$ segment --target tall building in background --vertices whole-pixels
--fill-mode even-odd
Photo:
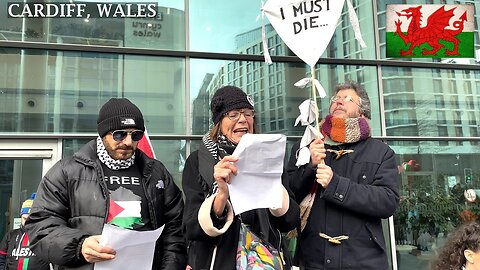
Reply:
[[[206,73],[204,78],[200,89],[197,96],[192,103],[192,130],[197,131],[205,131],[209,130],[210,124],[210,94],[208,91],[208,87],[214,75],[210,73]]]
[[[309,98],[309,91],[300,89],[295,87],[294,83],[306,76],[306,70],[304,67],[298,68],[290,68],[284,64],[275,63],[268,65],[261,62],[228,61],[223,64],[218,71],[212,78],[206,90],[211,98],[215,90],[224,85],[235,85],[243,89],[246,93],[252,97],[255,103],[256,117],[256,122],[262,133],[283,133],[287,131],[287,128],[291,130],[299,113],[297,106],[304,100]],[[235,36],[236,53],[245,54],[257,54],[263,51],[261,31],[260,27]],[[266,24],[265,28],[267,44],[271,55],[283,55],[286,53],[292,55],[287,46],[283,43],[270,24]],[[286,97],[289,98],[287,103]]]
[[[183,115],[185,103],[185,96],[178,94],[185,80],[184,64],[173,58],[170,64],[160,66],[152,59],[148,61],[139,61],[140,57],[135,55],[101,54],[82,51],[37,51],[33,49],[5,49],[9,54],[3,55],[0,64],[0,131],[5,132],[13,132],[19,130],[35,133],[75,133],[79,131],[96,133],[96,121],[99,108],[112,97],[125,97],[130,99],[143,110],[146,121],[145,125],[150,133],[171,134],[184,127],[185,119]],[[185,44],[185,35],[177,33],[176,29],[185,25],[185,11],[164,7],[158,7],[158,14],[156,18],[114,18],[24,19],[11,18],[0,21],[0,40],[21,40],[22,28],[26,28],[23,39],[27,41],[63,44],[93,45],[115,47],[137,47],[161,49],[176,48]],[[165,147],[165,154],[161,156],[162,161],[168,164],[178,164],[177,168],[181,168],[180,143],[176,141]],[[7,3],[3,1],[0,4],[0,18],[6,18]],[[181,171],[170,171],[176,180],[181,179]],[[28,64],[23,60],[28,54]],[[149,116],[148,112],[156,112]]]

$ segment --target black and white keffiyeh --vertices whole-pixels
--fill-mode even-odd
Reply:
[[[211,138],[209,134],[209,132],[202,137],[202,140],[205,146],[209,152],[214,158],[214,159],[218,161],[220,160],[218,157],[218,146]]]
[[[207,149],[210,153],[215,159],[215,160],[219,161],[225,156],[230,154],[228,150],[232,151],[235,149],[236,145],[228,140],[224,135],[220,134],[217,138],[217,143],[212,140],[209,134],[210,133],[208,133],[203,136],[202,140]]]
[[[227,150],[226,152],[225,148],[232,148],[236,147],[236,145],[229,141],[224,135],[220,134],[217,138],[217,143],[212,140],[209,134],[210,133],[208,133],[203,136],[202,140],[205,146],[209,152],[214,158],[217,162],[221,160],[223,156],[228,155]],[[216,182],[214,181],[212,185],[212,188],[210,192],[209,191],[209,196],[218,192],[218,186]]]
[[[116,160],[111,157],[108,153],[105,147],[101,138],[97,136],[96,144],[97,142],[97,155],[101,162],[106,165],[109,169],[114,170],[126,169],[133,165],[134,164],[135,156],[135,152],[129,159],[125,160]]]
[[[210,133],[208,133],[203,136],[202,140],[209,153],[213,156],[216,161],[219,161],[220,159],[218,155],[219,148],[217,144],[212,140],[209,134]],[[213,183],[211,189],[208,193],[207,197],[208,197],[218,192],[218,186],[215,180]]]

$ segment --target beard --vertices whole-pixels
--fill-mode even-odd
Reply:
[[[335,112],[336,111],[340,111],[344,112],[346,116],[345,118],[357,118],[361,116],[361,115],[360,111],[352,112],[347,112],[346,108],[343,107],[343,106],[339,106],[335,108],[335,111],[331,112],[331,114]],[[340,117],[336,115],[334,115],[337,117]]]
[[[104,138],[103,141],[106,150],[110,156],[111,157],[116,160],[126,160],[130,158],[131,158],[136,148],[132,145],[131,146],[125,145],[121,143],[118,143],[115,141],[111,143]]]

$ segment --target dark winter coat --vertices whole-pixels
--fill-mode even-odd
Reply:
[[[224,270],[236,270],[236,255],[239,238],[240,224],[238,217],[233,218],[233,222],[226,232],[216,237],[212,237],[206,234],[199,223],[199,209],[204,201],[209,189],[213,182],[213,163],[208,166],[211,176],[206,179],[199,173],[199,151],[195,151],[188,158],[183,173],[183,179],[182,183],[186,198],[186,203],[184,217],[184,224],[186,231],[187,242],[189,242],[189,264],[195,270],[210,269],[214,246],[217,245],[215,260],[213,269]],[[242,221],[250,226],[253,232],[269,242],[278,249],[284,243],[279,232],[286,232],[294,228],[299,225],[299,208],[297,203],[290,197],[290,206],[286,214],[280,217],[275,217],[266,209],[251,210],[242,214]],[[285,187],[289,190],[286,174],[282,180]],[[285,257],[288,257],[288,251],[282,247]],[[212,221],[217,222],[212,213]],[[266,217],[266,226],[262,217]],[[206,150],[202,144],[201,149]],[[206,155],[208,159],[209,153],[204,153]]]
[[[23,227],[21,228],[9,231],[4,237],[0,245],[0,270],[15,270],[19,269],[34,270],[50,270],[50,264],[37,256],[30,250],[29,239]]]
[[[333,177],[326,189],[319,186],[307,224],[299,240],[300,244],[299,255],[305,269],[313,270],[324,269],[342,269],[382,270],[388,268],[387,253],[381,219],[391,217],[399,205],[399,188],[400,184],[394,151],[379,140],[369,138],[363,141],[341,145],[342,149],[351,149],[355,151],[337,159],[335,154],[328,152],[324,162],[333,169]],[[287,170],[290,178],[290,185],[296,197],[300,201],[308,194],[315,180],[316,170],[309,163],[298,168],[295,164],[296,160],[295,154],[299,146],[299,142],[293,146]],[[332,237],[346,235],[350,239],[342,241],[340,245],[331,243],[319,236],[320,232]],[[339,146],[330,146],[326,144],[326,149],[340,150]]]
[[[93,265],[86,262],[80,252],[82,239],[92,235],[100,235],[107,218],[109,205],[109,194],[105,182],[101,164],[96,153],[96,143],[93,139],[71,157],[60,160],[49,170],[40,183],[35,201],[26,226],[27,231],[31,237],[32,249],[39,256],[61,266],[60,269],[93,269]],[[181,226],[183,209],[184,205],[181,192],[174,182],[170,174],[160,161],[149,158],[137,149],[135,160],[142,172],[141,182],[148,202],[150,217],[154,229],[166,225],[156,245],[152,269],[173,270],[185,269],[186,261],[186,247]]]

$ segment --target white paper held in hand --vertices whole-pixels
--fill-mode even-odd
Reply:
[[[282,205],[282,196],[283,192],[282,177],[286,143],[286,136],[282,134],[245,134],[241,139],[233,154],[240,159],[234,164],[237,168],[237,175],[233,177],[229,187],[230,200],[231,200],[235,215],[254,209],[265,208],[280,208]]]
[[[109,224],[105,224],[102,233],[100,244],[104,246],[108,245],[116,251],[115,259],[111,260],[95,263],[94,270],[113,270],[124,269],[147,270],[151,270],[156,242],[163,230],[164,226],[152,231],[137,231],[120,228]]]

